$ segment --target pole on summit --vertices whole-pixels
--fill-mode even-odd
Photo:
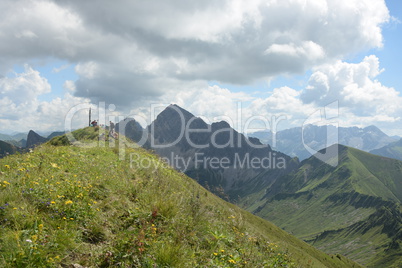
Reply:
[[[91,126],[91,107],[89,110],[89,126]]]

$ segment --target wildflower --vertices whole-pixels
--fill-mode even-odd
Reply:
[[[222,249],[221,252],[224,253],[226,251]]]
[[[232,259],[231,258],[228,262],[233,264],[237,263]]]
[[[65,205],[68,205],[73,203],[73,201],[69,200],[65,202]]]
[[[213,254],[216,256],[219,254],[214,252]]]
[[[51,163],[51,166],[55,168],[58,168],[58,165],[55,163]]]
[[[32,240],[28,239],[27,239],[24,241],[31,243],[32,243]]]
[[[10,169],[10,166],[8,165],[3,165],[7,168]]]

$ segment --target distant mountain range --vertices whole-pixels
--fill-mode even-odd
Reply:
[[[17,152],[23,152],[25,149],[32,148],[46,142],[47,141],[56,136],[63,135],[65,132],[55,132],[51,133],[47,138],[43,137],[31,129],[28,134],[19,133],[14,135],[0,134],[0,158],[4,157],[8,155],[13,154]]]
[[[368,152],[382,147],[396,141],[396,137],[390,137],[375,126],[369,126],[364,128],[352,127],[336,127],[331,125],[325,126],[307,125],[305,128],[298,127],[276,132],[275,137],[271,131],[262,131],[248,134],[248,136],[255,137],[261,140],[262,143],[275,145],[275,149],[291,156],[297,156],[301,161],[311,156],[314,152],[330,146],[334,144],[341,144]],[[306,147],[311,149],[313,153],[309,152]]]

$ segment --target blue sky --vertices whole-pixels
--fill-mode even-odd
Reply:
[[[116,105],[116,111],[109,113],[115,116],[137,116],[149,123],[152,106],[175,103],[198,115],[213,121],[228,118],[236,126],[242,126],[247,119],[260,116],[271,120],[275,117],[285,116],[279,128],[300,126],[308,120],[311,114],[335,101],[339,103],[339,125],[364,127],[373,124],[391,135],[402,135],[400,127],[402,119],[402,83],[401,79],[402,61],[402,2],[397,0],[344,1],[326,0],[294,0],[212,1],[196,2],[179,0],[161,1],[157,5],[153,2],[123,1],[113,4],[105,0],[96,7],[75,1],[51,1],[5,0],[0,5],[0,13],[6,22],[0,26],[1,57],[0,62],[0,133],[33,129],[40,131],[60,130],[64,127],[65,117],[74,106],[83,103],[98,104],[102,102]],[[83,121],[77,114],[75,122],[77,126],[83,126]],[[241,105],[242,123],[237,117]]]

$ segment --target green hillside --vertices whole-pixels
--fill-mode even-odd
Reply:
[[[292,234],[311,243],[324,251],[341,253],[363,264],[376,267],[381,263],[387,263],[387,267],[399,267],[402,260],[402,254],[400,240],[402,221],[400,206],[402,198],[402,162],[387,158],[377,156],[355,149],[339,145],[339,165],[335,167],[330,166],[313,157],[303,161],[301,166],[297,171],[279,179],[269,190],[262,191],[254,198],[257,202],[248,206],[249,210],[266,219],[271,221]],[[243,207],[247,207],[247,199],[242,201]]]
[[[0,160],[0,267],[68,267],[73,264],[89,267],[284,267],[360,267],[356,264],[340,255],[327,255],[288,234],[272,224],[220,199],[207,191],[190,178],[170,168],[150,152],[137,148],[126,148],[123,155],[118,145],[103,139],[97,143],[99,128],[87,128],[73,133],[75,138],[81,141],[77,146],[70,145],[66,136],[60,136],[26,154],[9,156]]]
[[[401,140],[389,144],[381,148],[370,151],[370,153],[383,156],[400,160],[402,160],[402,139],[399,139]]]
[[[0,158],[4,157],[10,154],[13,154],[19,151],[19,149],[13,145],[9,143],[5,142],[1,140],[0,141]]]

